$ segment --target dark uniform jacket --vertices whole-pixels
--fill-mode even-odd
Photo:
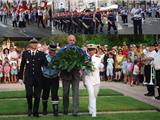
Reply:
[[[30,85],[34,84],[39,85],[39,84],[43,77],[42,76],[42,66],[46,65],[46,67],[48,63],[47,61],[44,53],[40,51],[37,50],[34,56],[31,55],[31,51],[29,49],[28,51],[24,51],[22,55],[22,59],[20,67],[19,78],[20,79],[24,79],[24,83],[27,84],[32,84]]]

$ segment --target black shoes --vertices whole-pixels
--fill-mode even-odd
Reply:
[[[39,117],[39,113],[33,113],[33,117]]]
[[[43,102],[43,110],[42,114],[45,115],[47,115],[48,114],[47,109],[47,102]]]
[[[27,115],[28,113],[29,118],[32,114],[32,110],[29,109]]]
[[[160,100],[160,96],[156,96],[158,97],[155,97],[155,99]]]
[[[73,113],[72,116],[77,117],[79,116],[78,113]]]
[[[53,114],[54,116],[58,116],[58,104],[53,104]]]
[[[154,96],[154,94],[152,93],[147,93],[143,95],[147,96]]]
[[[63,111],[63,113],[64,115],[68,115],[68,111]]]

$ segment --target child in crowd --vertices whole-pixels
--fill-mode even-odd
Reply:
[[[112,53],[109,53],[109,58],[107,60],[107,72],[106,70],[107,74],[107,77],[108,81],[112,81],[113,79],[113,66],[114,62]]]
[[[7,63],[4,63],[4,82],[5,84],[7,79],[9,84],[10,82],[10,68],[11,70],[9,62],[5,62]]]
[[[11,82],[16,83],[17,79],[16,76],[18,73],[17,67],[18,67],[16,62],[12,62],[11,65]]]
[[[139,81],[139,78],[138,78],[140,70],[138,65],[138,61],[136,59],[134,62],[133,75],[133,79],[135,84],[138,85]]]
[[[128,58],[127,63],[127,73],[128,83],[131,87],[133,84],[133,75],[132,70],[133,72],[133,63],[131,62],[131,58]]]
[[[3,69],[2,60],[0,60],[0,83],[4,81],[2,81],[3,79]]]
[[[125,55],[121,64],[122,74],[123,72],[124,83],[127,83],[127,59]]]

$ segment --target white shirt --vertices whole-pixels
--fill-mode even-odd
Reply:
[[[157,53],[155,57],[154,58],[153,64],[155,69],[156,70],[160,70],[160,54]]]
[[[138,65],[134,65],[133,74],[134,75],[138,75],[139,73],[139,69]]]
[[[133,14],[133,16],[138,18],[141,17],[141,9],[137,8],[133,8],[131,11],[131,14]]]
[[[154,49],[152,52],[148,52],[146,55],[146,57],[150,57],[154,59],[157,55],[156,51]],[[152,61],[150,64],[152,64],[154,62]]]
[[[18,55],[16,51],[10,51],[9,55],[11,59],[12,58],[17,59],[18,57]]]
[[[104,66],[101,62],[101,58],[97,57],[95,56],[97,55],[93,55],[92,58],[92,63],[94,67],[94,70],[93,71],[88,73],[88,74],[84,76],[84,81],[86,85],[88,84],[97,85],[95,84],[100,84],[100,68],[101,70]]]
[[[35,51],[31,50],[31,56],[34,51],[34,56],[36,54],[37,50],[33,50]]]
[[[17,15],[14,11],[12,14],[12,21],[16,21],[17,17]]]
[[[107,68],[113,68],[114,61],[113,58],[108,58],[107,61]]]
[[[42,10],[38,10],[38,16],[43,16],[43,11]]]

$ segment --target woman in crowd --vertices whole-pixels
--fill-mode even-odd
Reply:
[[[115,70],[115,79],[119,81],[120,81],[121,77],[121,63],[123,59],[122,51],[120,49],[118,53],[116,56]]]

